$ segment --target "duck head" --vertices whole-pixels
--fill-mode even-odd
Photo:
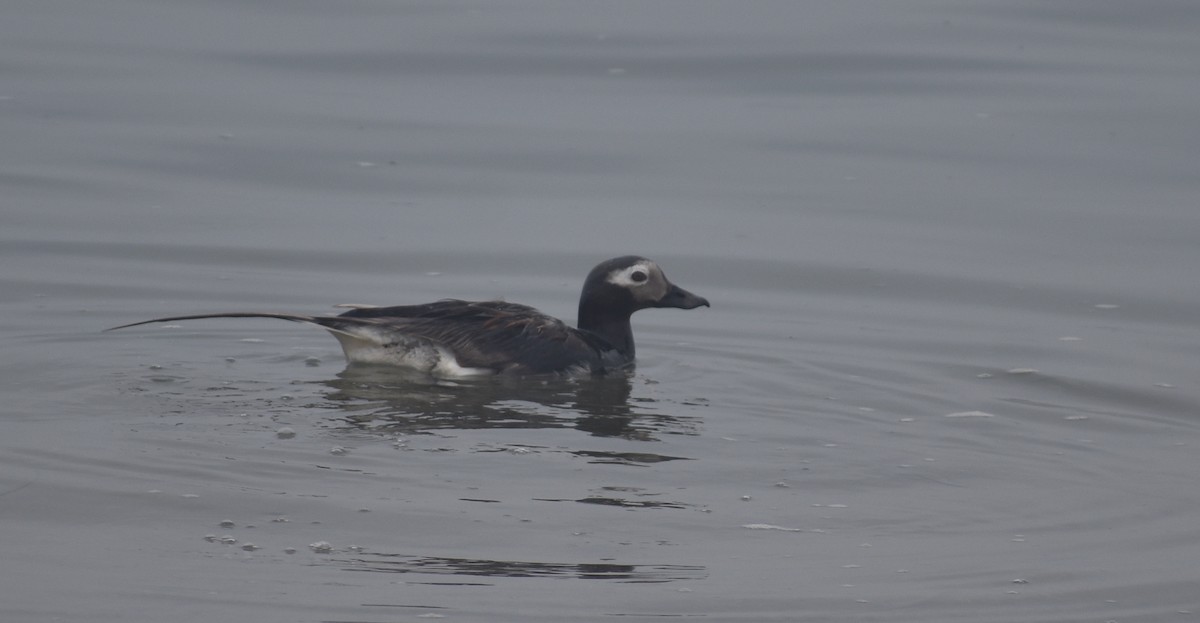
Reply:
[[[631,315],[638,310],[650,308],[667,308],[690,309],[710,305],[707,299],[696,295],[670,282],[656,263],[641,256],[623,256],[605,261],[593,268],[585,281],[580,298],[578,328],[599,334],[625,354],[632,356],[634,348],[629,321]]]

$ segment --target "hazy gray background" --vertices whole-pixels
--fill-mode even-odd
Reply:
[[[1200,408],[1197,268],[1200,264],[1200,3],[1180,1],[519,2],[7,0],[0,14],[0,619],[16,621],[520,621],[693,619],[716,621],[1196,621],[1200,578]],[[413,304],[448,296],[522,301],[572,321],[582,276],[599,260],[631,252],[657,258],[673,281],[713,301],[712,310],[643,312],[635,320],[641,364],[633,378],[580,383],[417,385],[373,369],[344,369],[336,342],[316,329],[257,320],[204,321],[101,335],[101,328],[162,315],[225,310],[330,311],[335,303]]]

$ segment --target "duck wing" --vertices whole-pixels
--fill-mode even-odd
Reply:
[[[414,339],[447,350],[461,368],[490,370],[494,372],[522,374],[545,374],[580,368],[596,371],[603,367],[603,353],[613,349],[604,340],[588,332],[580,331],[529,306],[499,301],[474,302],[449,299],[421,305],[353,309],[336,317],[321,319],[318,323],[336,333],[340,331],[368,338],[377,348],[403,350],[409,347]],[[345,348],[347,341],[339,336]]]

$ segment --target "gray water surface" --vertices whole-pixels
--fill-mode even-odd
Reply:
[[[1200,617],[1200,384],[1199,290],[1200,4],[1179,1],[601,2],[103,2],[14,0],[0,22],[0,619],[7,621],[589,621],[691,619],[714,621],[1187,622]],[[202,320],[102,334],[104,328],[159,316],[222,311],[334,312],[336,303],[397,304],[503,297],[572,321],[582,277],[600,260],[632,252],[656,258],[674,282],[711,300],[712,309],[643,311],[634,317],[640,363],[632,376],[572,381],[490,379],[437,384],[376,367],[346,367],[336,341],[314,328],[267,320]]]

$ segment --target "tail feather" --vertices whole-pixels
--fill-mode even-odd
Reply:
[[[422,341],[416,336],[407,336],[402,332],[389,332],[373,319],[368,319],[265,312],[227,312],[166,317],[136,322],[106,329],[104,331],[112,331],[155,323],[214,318],[270,318],[315,325],[329,331],[341,344],[349,360],[355,360],[357,352],[386,345],[390,342],[409,340]]]

